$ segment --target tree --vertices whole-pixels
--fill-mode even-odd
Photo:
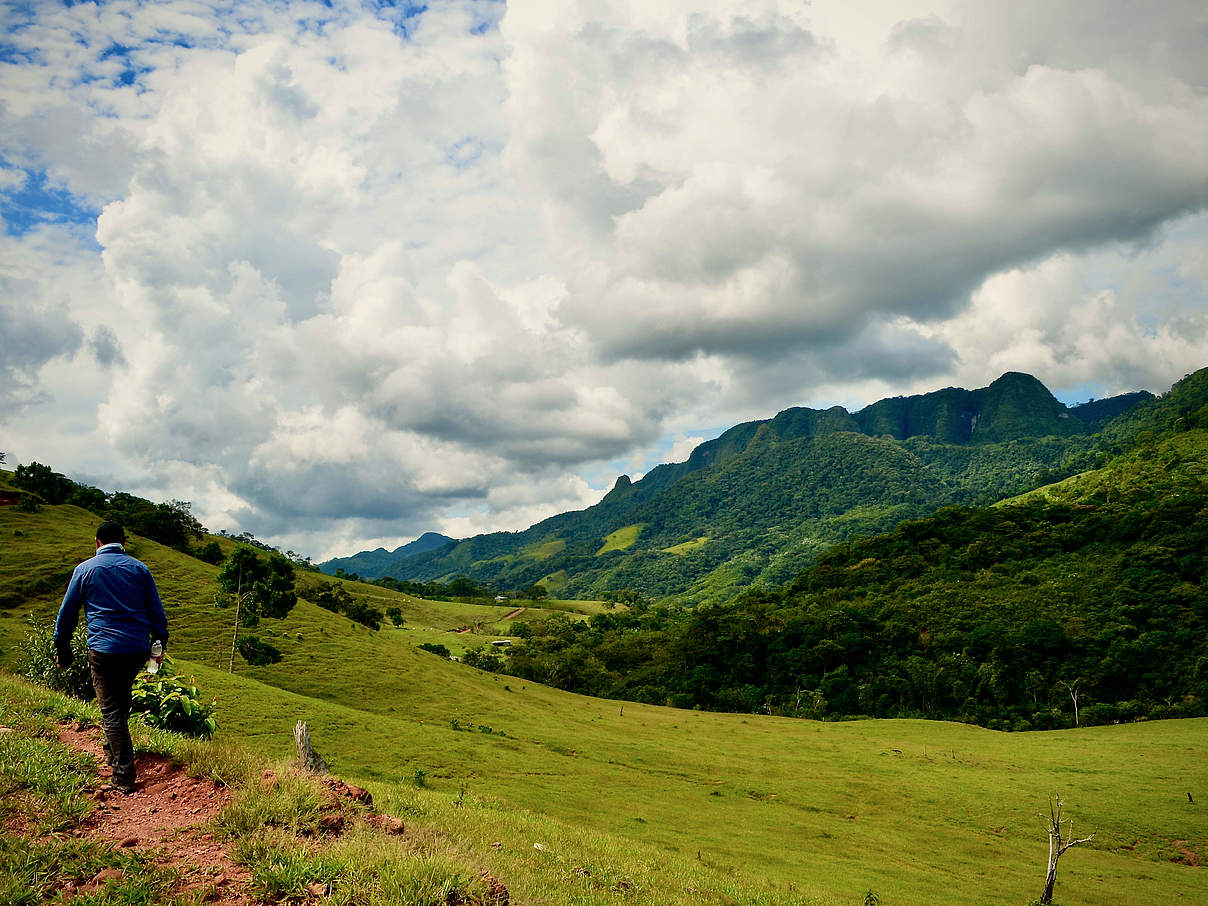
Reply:
[[[391,621],[396,628],[401,628],[404,624],[405,621],[400,608],[396,606],[387,608],[386,615]]]
[[[237,649],[239,628],[256,626],[262,617],[284,618],[297,602],[297,596],[294,589],[294,565],[281,554],[270,554],[263,560],[252,547],[240,545],[229,556],[219,574],[218,583],[221,593],[215,600],[219,606],[235,605],[235,615],[228,672],[233,672],[234,657]]]
[[[364,601],[352,598],[344,608],[344,613],[349,619],[375,630],[380,630],[383,614],[381,610]]]
[[[103,515],[108,502],[108,495],[99,488],[77,484],[74,490],[67,499],[67,503],[90,511],[99,515]]]
[[[466,665],[490,672],[502,672],[504,666],[502,658],[495,649],[484,646],[468,649],[464,654],[462,660]]]
[[[204,532],[203,525],[191,514],[191,503],[187,501],[173,500],[158,504],[125,492],[114,492],[103,504],[104,515],[121,523],[128,532],[133,532],[186,553],[190,552],[190,541],[202,539]],[[97,501],[88,495],[88,491],[96,489],[84,489],[77,485],[69,502],[95,510]]]
[[[1049,801],[1050,809],[1048,816],[1040,815],[1046,827],[1049,843],[1049,854],[1044,891],[1038,902],[1043,906],[1051,906],[1057,873],[1058,860],[1066,851],[1076,845],[1088,842],[1093,839],[1093,835],[1078,840],[1073,837],[1072,818],[1066,822],[1067,829],[1063,835],[1062,824],[1062,803],[1058,793]]]
[[[340,613],[344,612],[353,599],[342,585],[335,583],[330,583],[314,593],[311,598],[316,604],[325,609],[335,613]]]
[[[29,465],[18,466],[14,475],[13,482],[17,487],[38,494],[47,504],[56,505],[64,503],[75,488],[75,483],[62,474],[54,471],[48,466],[32,461]]]
[[[312,600],[320,606],[335,613],[342,613],[350,619],[375,630],[379,630],[383,616],[383,612],[364,601],[353,598],[341,585],[332,582],[312,595]],[[402,625],[401,610],[396,625]]]
[[[216,565],[222,561],[224,557],[220,546],[217,541],[211,540],[206,544],[197,549],[194,554],[199,559],[209,564]]]
[[[1081,678],[1075,680],[1072,684],[1065,681],[1059,681],[1059,685],[1065,687],[1069,694],[1073,704],[1075,723],[1075,727],[1079,727],[1079,699],[1081,695],[1079,688],[1081,682]]]

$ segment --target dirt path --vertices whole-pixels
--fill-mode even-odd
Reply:
[[[208,825],[231,800],[231,791],[210,781],[189,777],[183,768],[161,755],[140,755],[136,760],[137,789],[127,796],[108,787],[109,767],[102,766],[96,788],[85,792],[98,804],[76,833],[150,856],[159,865],[179,872],[181,881],[174,894],[205,893],[205,901],[220,906],[252,906],[261,902],[250,894],[250,873],[231,859],[226,843],[209,832]],[[342,834],[353,816],[384,835],[401,835],[407,831],[401,819],[371,811],[372,798],[368,792],[333,776],[317,778],[323,798],[322,813],[318,826],[325,835]],[[59,739],[72,750],[91,753],[104,766],[103,735],[99,728],[64,725],[59,727]],[[64,901],[77,894],[95,892],[117,873],[109,868],[79,887],[71,886],[62,889]],[[272,789],[279,781],[273,771],[267,769],[259,780],[262,789]],[[506,889],[492,878],[488,879],[505,892],[499,903],[507,905]]]
[[[137,790],[129,796],[103,789],[109,774],[107,766],[101,769],[102,785],[89,793],[98,805],[79,830],[84,837],[108,841],[152,856],[156,863],[182,873],[181,893],[212,887],[213,892],[208,901],[223,906],[249,906],[257,902],[248,892],[249,873],[231,860],[224,844],[207,831],[206,826],[230,800],[230,791],[209,781],[189,777],[182,768],[159,755],[140,755],[136,760]],[[96,727],[81,729],[68,725],[60,728],[60,740],[74,750],[91,752],[103,766],[102,732]],[[79,888],[63,890],[66,895],[93,892],[114,875],[103,872]]]
[[[522,614],[526,611],[527,607],[519,607],[501,618],[500,621],[511,620]]]

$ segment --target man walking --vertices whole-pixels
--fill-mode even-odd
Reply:
[[[142,667],[151,656],[150,644],[153,639],[166,643],[168,636],[165,612],[149,568],[123,550],[127,538],[120,524],[107,520],[96,531],[96,556],[76,566],[57,616],[54,637],[57,665],[63,669],[72,663],[71,639],[79,618],[79,610],[84,609],[92,684],[100,706],[106,741],[103,749],[112,768],[112,785],[124,793],[132,793],[136,787],[133,748],[128,726],[133,682]]]

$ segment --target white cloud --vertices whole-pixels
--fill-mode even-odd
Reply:
[[[95,242],[77,227],[9,228],[0,280],[1,369],[10,416],[3,426],[14,455],[156,496],[188,497],[212,526],[249,530],[319,556],[407,540],[430,528],[454,534],[524,526],[547,514],[597,501],[602,464],[649,464],[652,449],[683,460],[702,427],[769,415],[787,404],[867,403],[881,395],[988,381],[1005,369],[1031,370],[1053,386],[1162,387],[1208,360],[1203,208],[1208,199],[1208,69],[1187,22],[1201,14],[1195,4],[1119,5],[1111,15],[1041,4],[701,2],[591,4],[574,0],[436,3],[413,15],[346,4],[119,3],[4,11],[11,52],[0,68],[0,200],[27,189],[34,173],[97,216]]]

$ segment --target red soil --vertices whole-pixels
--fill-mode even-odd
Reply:
[[[210,781],[189,777],[182,768],[157,755],[140,755],[136,760],[136,792],[126,795],[103,784],[89,794],[98,803],[79,831],[82,835],[152,855],[156,863],[179,871],[183,877],[180,892],[209,889],[208,901],[224,906],[249,906],[257,901],[247,891],[249,873],[231,860],[224,844],[216,839],[205,827],[230,800],[230,791]],[[90,752],[104,765],[101,730],[66,726],[60,728],[60,740],[74,750]],[[97,889],[110,875],[99,876],[72,893]],[[109,777],[108,767],[101,768],[102,781]]]

